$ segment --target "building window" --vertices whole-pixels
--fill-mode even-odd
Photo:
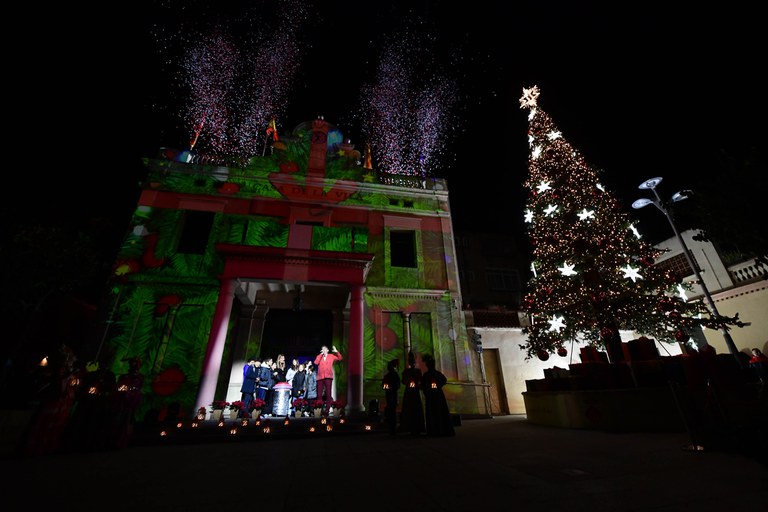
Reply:
[[[486,268],[486,274],[488,287],[491,291],[506,292],[520,292],[520,282],[518,273],[516,270],[496,268]]]
[[[415,231],[393,231],[390,232],[390,256],[391,266],[397,267],[416,268],[416,256]]]
[[[201,255],[205,253],[214,220],[214,212],[208,212],[188,210],[184,215],[184,223],[182,232],[177,249],[177,253],[188,254],[196,254]]]
[[[681,278],[683,278],[694,274],[694,272],[689,265],[684,253],[682,253],[666,259],[657,263],[657,266],[665,270],[670,270]],[[691,254],[694,263],[698,268],[698,263]]]

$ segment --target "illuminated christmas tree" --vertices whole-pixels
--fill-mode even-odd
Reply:
[[[529,178],[524,184],[529,191],[525,219],[533,251],[532,273],[524,306],[531,318],[531,325],[525,331],[528,341],[520,348],[526,350],[528,359],[537,356],[544,360],[552,353],[567,354],[566,344],[581,342],[607,351],[611,363],[623,359],[619,329],[631,330],[663,342],[685,342],[694,328],[704,325],[711,326],[706,307],[699,301],[687,301],[686,292],[691,286],[670,270],[653,263],[662,252],[643,240],[637,229],[620,209],[618,202],[600,183],[599,175],[567,141],[548,115],[537,106],[539,91],[535,86],[523,92],[521,107],[529,109]]]

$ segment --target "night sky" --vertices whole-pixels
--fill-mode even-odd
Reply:
[[[432,35],[434,60],[457,82],[461,97],[437,176],[448,180],[455,225],[521,235],[525,193],[521,185],[527,174],[527,111],[518,108],[523,86],[540,86],[539,104],[590,164],[604,171],[603,180],[647,231],[663,238],[673,235],[663,217],[652,208],[634,211],[629,205],[644,194],[636,186],[650,177],[663,176],[661,195],[695,187],[718,169],[717,158],[721,151],[739,151],[751,145],[765,146],[764,55],[756,9],[728,2],[728,13],[699,5],[690,11],[656,2],[621,4],[606,9],[592,2],[430,2],[317,2],[309,7],[300,72],[285,114],[277,123],[284,132],[321,114],[361,148],[364,144],[353,116],[362,83],[370,78],[383,40],[400,30]],[[12,155],[26,171],[6,168],[15,180],[3,204],[25,212],[37,211],[78,222],[86,218],[109,218],[121,236],[134,207],[143,173],[140,158],[155,155],[161,146],[182,148],[189,140],[178,114],[184,99],[173,87],[179,57],[163,47],[162,38],[183,26],[197,29],[270,12],[267,2],[166,1],[105,7],[56,8],[19,17],[23,34],[17,44],[29,51],[11,55],[11,109],[17,98],[30,98],[10,121],[20,148]],[[737,195],[741,182],[722,193]],[[25,174],[34,178],[32,183],[22,181]]]

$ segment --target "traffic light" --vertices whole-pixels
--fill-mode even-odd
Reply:
[[[471,338],[474,345],[475,349],[478,353],[482,353],[483,349],[482,347],[482,343],[481,339],[482,337],[477,331],[473,331]]]

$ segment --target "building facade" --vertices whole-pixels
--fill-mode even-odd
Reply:
[[[148,175],[115,266],[110,298],[112,315],[105,329],[99,359],[117,374],[125,373],[129,359],[140,357],[145,381],[142,413],[159,412],[172,406],[189,415],[217,400],[239,400],[243,366],[249,357],[313,360],[323,345],[336,346],[343,356],[334,379],[334,398],[344,404],[347,414],[363,413],[373,400],[384,400],[380,382],[389,360],[400,359],[402,369],[409,350],[415,353],[419,365],[423,354],[432,354],[450,382],[445,391],[453,413],[468,415],[483,413],[484,402],[478,360],[469,343],[464,320],[447,187],[443,180],[380,173],[360,163],[362,155],[332,125],[321,119],[298,126],[291,135],[275,142],[268,155],[235,165],[166,150],[160,158],[146,160]]]

